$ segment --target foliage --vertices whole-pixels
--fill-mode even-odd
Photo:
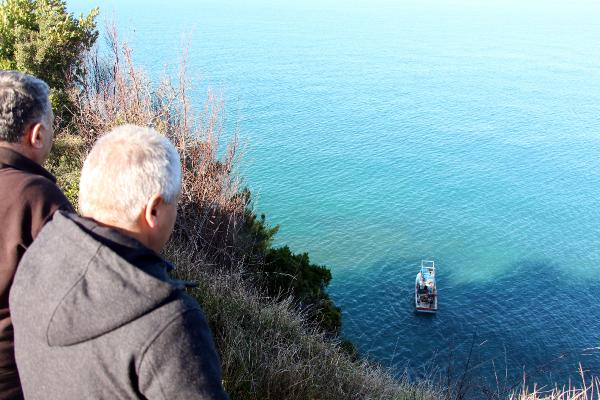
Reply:
[[[73,206],[77,208],[77,204],[79,188],[80,171],[83,165],[83,160],[86,153],[84,144],[80,137],[63,133],[55,139],[50,157],[46,162],[45,166],[53,175],[57,177],[57,183],[61,188]]]
[[[264,257],[267,252],[272,246],[274,236],[279,232],[279,224],[273,227],[269,227],[266,221],[266,217],[264,213],[260,215],[260,218],[253,212],[250,204],[248,202],[246,209],[246,215],[243,232],[247,245],[244,250],[247,260],[251,264],[260,264],[264,262]],[[248,200],[251,198],[249,190],[245,189]]]
[[[44,79],[52,89],[51,98],[55,112],[59,117],[68,118],[69,101],[67,91],[69,85],[82,79],[82,71],[83,56],[93,45],[98,35],[95,20],[99,9],[94,9],[86,16],[75,17],[67,11],[65,2],[61,0],[4,0],[0,5],[0,68],[23,71]]]
[[[245,245],[243,250],[244,258],[249,270],[259,274],[258,284],[262,286],[270,296],[291,295],[298,301],[312,319],[329,334],[335,336],[339,335],[342,323],[340,310],[329,297],[326,290],[332,278],[330,270],[325,266],[311,264],[308,253],[293,254],[288,246],[276,248],[272,246],[274,236],[279,230],[279,226],[269,227],[264,213],[258,218],[251,208],[247,206],[245,224],[242,230],[242,234],[247,239],[242,241]],[[357,355],[355,347],[349,341],[343,341],[344,347],[350,354]],[[250,192],[246,189],[248,197]]]
[[[317,321],[323,329],[332,334],[337,335],[341,327],[341,311],[331,300],[325,290],[332,278],[330,271],[327,267],[311,264],[307,253],[293,254],[287,245],[279,248],[271,248],[267,250],[264,264],[261,265],[261,272],[266,275],[264,280],[267,291],[271,296],[276,296],[281,293],[290,293],[294,298],[299,300],[303,305],[308,306],[309,314]]]

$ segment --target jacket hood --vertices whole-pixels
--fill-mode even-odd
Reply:
[[[70,214],[58,212],[47,226],[46,238],[63,234],[61,254],[62,269],[79,271],[64,275],[70,280],[67,285],[60,284],[64,293],[59,293],[59,301],[53,310],[47,329],[47,338],[49,346],[65,346],[80,343],[100,336],[118,328],[151,311],[168,301],[182,285],[167,276],[168,263],[155,253],[134,240],[126,237],[112,229],[99,226],[93,221]],[[115,236],[131,241],[132,245],[119,248],[119,244],[111,245]],[[106,237],[103,231],[111,233],[114,237]]]

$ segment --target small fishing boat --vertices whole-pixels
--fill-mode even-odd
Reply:
[[[415,304],[417,312],[434,313],[437,311],[437,293],[434,261],[421,260],[421,268],[416,277],[415,296]]]

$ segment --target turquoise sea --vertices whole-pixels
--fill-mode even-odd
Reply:
[[[407,367],[413,376],[431,374],[450,365],[457,375],[472,352],[469,371],[495,385],[495,374],[510,387],[524,379],[544,384],[577,380],[578,367],[600,376],[600,350],[587,350],[600,345],[600,1],[507,0],[283,1],[77,1],[68,2],[75,13],[99,5],[105,17],[114,18],[134,51],[134,59],[155,77],[169,65],[175,69],[183,46],[188,46],[188,70],[199,85],[197,100],[201,105],[207,84],[224,94],[228,130],[238,129],[246,146],[242,172],[257,201],[257,211],[266,213],[271,224],[281,224],[277,242],[310,254],[313,261],[328,265],[334,273],[330,293],[343,310],[343,335],[356,343],[360,351],[401,375]],[[413,312],[413,283],[421,259],[435,259],[439,277],[439,313],[425,318]]]

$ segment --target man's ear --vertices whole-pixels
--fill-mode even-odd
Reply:
[[[27,140],[29,145],[36,149],[42,149],[44,146],[46,140],[50,140],[44,135],[44,127],[41,122],[37,122],[30,125],[27,130],[26,135]]]
[[[158,194],[156,194],[151,197],[147,203],[144,213],[144,218],[147,226],[154,229],[158,226],[159,222],[159,213],[162,212],[161,207],[160,207],[164,201],[162,197]]]

